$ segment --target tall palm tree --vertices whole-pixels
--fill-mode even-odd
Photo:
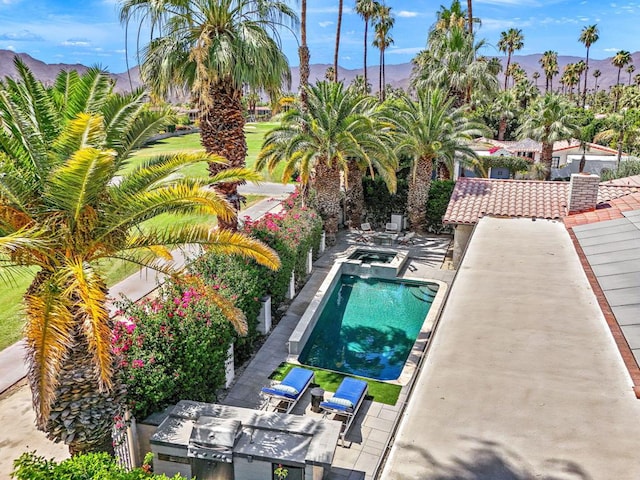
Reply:
[[[583,27],[579,37],[579,41],[585,45],[586,49],[585,73],[583,90],[582,101],[582,108],[586,107],[585,106],[587,89],[587,79],[589,68],[589,54],[591,45],[596,42],[599,38],[599,32],[596,24],[592,25]]]
[[[193,0],[121,0],[120,17],[124,24],[140,19],[140,28],[148,23],[155,36],[142,50],[141,77],[154,94],[163,97],[174,86],[187,86],[191,88],[194,102],[198,106],[201,141],[206,151],[228,159],[228,166],[217,163],[210,163],[210,172],[213,176],[226,168],[244,167],[247,149],[244,133],[244,110],[242,106],[243,86],[270,91],[281,88],[284,79],[290,81],[288,61],[280,48],[279,26],[297,26],[297,15],[286,3],[275,0],[219,0],[214,2]],[[216,187],[238,211],[241,199],[237,192],[238,182],[226,182]],[[236,220],[222,226],[234,230],[237,225]]]
[[[539,61],[542,67],[545,74],[545,78],[546,82],[545,87],[545,93],[553,92],[553,77],[559,73],[557,56],[557,52],[549,50],[543,53]]]
[[[597,70],[594,70],[593,74],[592,74],[595,79],[595,83],[594,88],[597,93],[598,87],[598,80],[601,75],[601,71],[599,69],[595,69]]]
[[[364,59],[363,63],[364,67],[364,80],[365,86],[368,82],[367,77],[367,58],[368,36],[368,29],[370,21],[374,18],[380,8],[380,4],[375,0],[356,0],[355,11],[361,16],[365,23],[364,36]]]
[[[501,32],[501,36],[497,44],[499,50],[507,54],[507,62],[505,68],[505,73],[504,90],[507,90],[507,84],[509,68],[513,52],[522,49],[524,45],[524,37],[521,29],[510,28],[507,32]]]
[[[635,66],[633,64],[629,64],[626,68],[625,71],[628,73],[629,77],[628,82],[628,86],[632,85],[631,84],[631,81],[632,75],[635,70]]]
[[[538,88],[538,86],[537,82],[541,75],[540,74],[538,71],[534,71],[532,75],[533,80],[534,78],[535,83],[535,87]]]
[[[625,66],[631,62],[631,54],[627,51],[621,50],[616,53],[616,55],[612,58],[611,62],[618,70],[616,85],[620,84],[620,77],[621,71]]]
[[[333,65],[334,69],[334,77],[332,80],[336,82],[338,81],[339,69],[338,71],[339,66],[338,64],[341,29],[342,18],[343,14],[343,0],[339,0],[338,11],[338,15],[336,33],[336,37],[334,53],[334,61]]]
[[[579,128],[571,109],[571,105],[559,95],[549,93],[538,98],[532,105],[517,132],[518,138],[530,138],[542,143],[541,164],[546,168],[546,179],[550,180],[553,151],[553,146],[556,141],[567,140],[579,134]]]
[[[579,60],[581,61],[576,62],[574,67],[575,69],[575,75],[576,73],[578,79],[577,88],[577,92],[578,98],[581,98],[580,91],[580,80],[582,76],[583,72],[584,73],[586,77],[586,64],[583,60]],[[578,102],[578,105],[580,105],[580,102]]]
[[[256,169],[268,168],[272,171],[279,163],[285,162],[282,180],[287,182],[295,171],[299,174],[305,193],[311,188],[315,191],[318,210],[323,219],[328,243],[334,243],[340,214],[341,176],[349,180],[349,167],[354,161],[370,168],[374,174],[373,167],[387,181],[390,191],[395,191],[395,157],[389,152],[385,138],[389,133],[377,123],[373,108],[375,102],[372,98],[359,95],[352,89],[345,88],[341,82],[323,82],[309,88],[308,96],[309,102],[307,111],[291,110],[282,117],[281,124],[267,133],[256,163]]]
[[[492,109],[499,117],[498,136],[498,140],[502,141],[504,139],[507,127],[507,121],[515,117],[518,109],[518,105],[514,91],[510,90],[500,91],[492,104]]]
[[[622,113],[615,113],[609,116],[607,120],[608,128],[605,130],[597,133],[594,138],[595,142],[615,142],[617,150],[617,168],[619,167],[625,143],[633,145],[637,143],[640,139],[640,128],[634,120],[636,112],[624,110]]]
[[[417,93],[417,100],[414,101],[406,95],[389,105],[386,115],[386,120],[393,125],[396,141],[396,153],[411,157],[411,171],[409,181],[408,204],[408,217],[412,229],[420,232],[426,230],[426,205],[435,161],[439,158],[453,159],[457,155],[464,157],[476,157],[468,142],[473,137],[487,133],[487,128],[466,119],[461,108],[453,108],[453,99],[447,97],[446,92],[439,89],[420,89]]]
[[[307,42],[307,0],[301,0],[300,27],[300,45],[298,50],[300,66],[299,69],[300,74],[299,85],[300,102],[304,109],[306,106],[306,87],[309,83],[310,67],[310,54]]]
[[[387,7],[386,5],[381,5],[376,14],[374,27],[375,33],[373,44],[376,47],[380,50],[380,63],[379,86],[380,101],[384,101],[385,97],[385,89],[386,85],[385,72],[385,52],[388,47],[393,44],[393,39],[390,34],[390,32],[394,25],[395,20],[391,13],[391,7]]]
[[[205,154],[179,154],[153,158],[126,173],[132,152],[168,123],[167,111],[145,109],[146,95],[141,90],[125,95],[114,94],[108,74],[93,68],[81,77],[75,72],[61,72],[51,89],[43,86],[20,60],[15,60],[19,81],[9,79],[0,86],[0,179],[0,251],[2,255],[2,280],[8,280],[15,271],[36,267],[38,272],[24,295],[28,375],[38,427],[52,440],[65,442],[73,453],[111,448],[111,430],[114,414],[120,411],[123,392],[115,377],[116,360],[111,351],[112,323],[106,306],[108,292],[99,261],[110,257],[174,274],[170,264],[161,263],[172,258],[169,247],[181,244],[207,244],[221,252],[238,252],[273,268],[279,264],[276,254],[260,243],[233,232],[212,230],[210,225],[175,224],[158,229],[143,223],[161,214],[209,213],[227,219],[235,215],[230,205],[201,180],[178,177],[176,173],[185,165],[223,159]],[[256,175],[236,168],[211,179],[215,182],[254,179]]]

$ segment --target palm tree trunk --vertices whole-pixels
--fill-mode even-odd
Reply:
[[[545,176],[545,180],[551,180],[551,171],[553,151],[553,143],[543,142],[542,144],[541,161],[545,166],[546,171]]]
[[[505,115],[501,115],[499,122],[498,136],[498,140],[502,141],[504,138],[506,130],[507,123]]]
[[[380,50],[379,69],[379,97],[380,101],[383,101],[383,62],[382,58],[383,56],[382,49]]]
[[[307,8],[306,4],[306,0],[301,0],[301,16],[300,20],[301,24],[301,44],[298,51],[300,64],[300,82],[299,86],[300,102],[304,109],[307,105],[307,95],[306,88],[309,82],[309,70],[310,56],[309,49],[307,45],[306,16],[306,12]]]
[[[409,184],[407,204],[408,216],[411,228],[417,232],[426,232],[426,204],[428,197],[433,169],[433,159],[425,157],[418,159],[413,176],[409,180]]]
[[[582,107],[584,110],[586,102],[587,84],[587,83],[589,67],[589,48],[587,48],[586,53],[585,69],[584,76],[585,74],[583,89],[582,103]]]
[[[381,56],[382,78],[382,100],[383,102],[386,98],[386,81],[385,60],[385,50],[384,46],[381,50]]]
[[[240,168],[245,167],[247,148],[244,132],[245,119],[243,114],[242,99],[242,91],[225,82],[217,82],[211,84],[207,101],[200,101],[200,117],[201,141],[206,152],[219,155],[227,159],[230,164],[224,165],[213,163],[209,164],[209,175],[214,175],[228,168]],[[234,182],[217,184],[216,190],[226,198],[238,213],[243,198],[238,194],[238,183]],[[237,227],[237,217],[230,221],[218,221],[218,227],[235,231]]]
[[[315,176],[313,180],[313,186],[315,187],[317,204],[319,213],[324,222],[324,229],[326,233],[327,244],[331,245],[335,244],[341,208],[340,203],[341,198],[340,183],[340,170],[335,161],[329,166],[326,159],[319,159],[315,168]]]
[[[505,92],[507,89],[507,84],[508,80],[509,68],[511,57],[511,53],[510,51],[508,52],[507,63],[505,69],[505,73],[504,88]]]
[[[365,89],[367,89],[367,52],[368,44],[367,40],[368,34],[368,27],[369,23],[368,18],[365,18],[364,42],[364,71],[363,73],[364,77]]]
[[[468,24],[468,31],[471,36],[473,33],[473,23],[472,4],[472,0],[467,0],[467,4]]]
[[[363,175],[355,160],[356,159],[350,159],[348,166],[347,186],[345,202],[346,218],[348,225],[355,226],[360,226],[362,222],[362,217],[364,206],[364,195],[362,179]]]
[[[339,0],[339,6],[337,24],[336,37],[334,59],[334,81],[337,82],[339,77],[338,72],[338,66],[339,48],[341,28],[343,8],[343,0]]]

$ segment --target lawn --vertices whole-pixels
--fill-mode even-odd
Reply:
[[[3,308],[0,314],[0,350],[18,341],[22,336],[23,316],[21,312],[21,299],[33,277],[35,271],[11,278],[8,282],[0,281],[0,296],[3,300]],[[195,151],[202,150],[198,133],[176,137],[173,137],[156,142],[140,150],[133,155],[131,163],[124,171],[129,171],[136,165],[152,156],[167,153],[175,153],[181,151]],[[265,133],[276,124],[272,123],[247,124],[246,130],[248,149],[247,166],[252,168],[255,163]],[[107,280],[107,285],[112,285],[137,272],[139,267],[128,263],[118,261],[102,262],[100,267]],[[170,215],[162,215],[149,223],[160,228],[169,224],[208,221],[211,216],[201,215],[175,217]],[[204,163],[183,169],[182,173],[186,176],[207,176],[207,167]],[[248,196],[245,208],[258,201],[263,197],[257,196]],[[281,173],[276,172],[273,177],[279,182]],[[268,176],[265,180],[272,179]]]
[[[351,376],[354,378],[358,378],[368,383],[368,393],[367,398],[377,402],[389,405],[395,405],[398,399],[401,390],[401,386],[373,380],[366,378]],[[315,378],[314,383],[329,392],[335,392],[342,380],[346,375],[336,372],[312,367],[305,365],[304,368],[315,371]],[[282,380],[291,369],[297,365],[289,363],[282,363],[272,374],[269,378],[275,380]]]
[[[129,171],[141,162],[157,154],[158,148],[167,153],[173,153],[181,151],[192,152],[203,151],[200,141],[200,137],[198,133],[189,134],[160,140],[151,144],[135,153],[130,164],[125,171]],[[253,168],[255,163],[263,141],[264,135],[278,123],[271,122],[247,123],[245,130],[248,151],[247,153],[246,164],[248,168]],[[184,175],[195,177],[207,177],[207,167],[204,163],[199,165],[189,166],[183,170]],[[271,175],[269,172],[263,172],[265,181],[281,182],[283,166],[279,165]]]

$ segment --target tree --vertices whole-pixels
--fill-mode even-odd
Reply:
[[[390,31],[393,27],[395,20],[391,13],[391,8],[384,5],[381,5],[376,14],[374,27],[375,33],[373,44],[376,47],[380,50],[380,65],[379,84],[380,100],[384,102],[385,96],[385,88],[386,83],[385,78],[385,51],[389,46],[393,44],[393,39],[390,35]]]
[[[355,11],[361,16],[365,23],[364,36],[364,59],[363,63],[364,67],[364,81],[365,85],[368,84],[367,75],[367,58],[368,36],[368,29],[370,21],[376,16],[378,11],[381,6],[376,0],[356,0]]]
[[[333,63],[334,71],[334,77],[332,81],[338,82],[339,68],[338,62],[339,56],[339,47],[340,43],[341,27],[343,11],[343,0],[339,0],[338,9],[338,15],[336,33],[336,38],[334,54],[334,65]]]
[[[595,78],[595,85],[594,87],[596,93],[598,89],[598,80],[601,75],[601,71],[599,69],[595,69],[593,73],[593,77]]]
[[[540,74],[538,71],[534,71],[532,75],[533,80],[534,78],[535,83],[535,87],[538,88],[538,86],[537,82],[541,75]]]
[[[303,108],[306,108],[306,87],[309,83],[310,67],[310,54],[307,42],[307,31],[306,27],[307,21],[307,4],[306,0],[301,0],[300,29],[301,40],[299,49],[298,49],[300,65],[299,69],[300,75],[299,87],[300,101]]]
[[[618,69],[617,77],[616,86],[620,85],[620,79],[621,71],[625,66],[631,62],[631,55],[629,51],[619,50],[616,54],[611,61],[614,66]],[[618,111],[619,100],[621,91],[620,92],[620,88],[617,88],[614,94],[615,95],[614,108],[614,112]]]
[[[439,158],[452,159],[457,155],[464,157],[475,157],[475,154],[467,142],[474,136],[486,134],[486,127],[466,119],[461,108],[452,108],[453,99],[447,97],[446,92],[439,89],[422,89],[417,91],[417,100],[414,101],[406,95],[399,100],[389,105],[385,115],[386,121],[393,125],[396,145],[395,150],[398,155],[406,155],[411,158],[411,168],[408,197],[408,216],[411,228],[419,232],[426,230],[426,204],[435,161]]]
[[[501,37],[497,44],[498,50],[507,54],[507,62],[505,68],[505,73],[504,90],[507,90],[507,84],[509,68],[513,52],[522,49],[524,45],[524,37],[520,29],[511,28],[505,32],[501,32]]]
[[[545,93],[553,92],[553,77],[559,73],[557,56],[557,52],[549,50],[544,52],[539,61],[542,67],[545,74],[545,78],[546,82],[545,87]]]
[[[474,21],[472,11],[472,0],[467,0],[467,5],[468,23],[468,30],[470,35],[473,35],[473,25]]]
[[[244,86],[270,91],[279,90],[284,80],[290,81],[288,61],[280,48],[278,32],[281,25],[297,26],[297,15],[286,3],[275,0],[220,0],[216,2],[201,2],[177,0],[123,0],[120,9],[120,20],[126,24],[140,18],[140,28],[147,23],[155,35],[142,50],[141,77],[154,94],[160,97],[165,96],[174,85],[191,87],[194,104],[198,105],[201,140],[206,152],[220,155],[228,160],[229,164],[211,163],[209,169],[212,176],[227,168],[244,167],[247,149],[244,133],[244,113],[241,100]],[[238,211],[242,199],[237,192],[238,182],[224,182],[216,187]],[[237,220],[227,225],[224,221],[221,226],[234,230],[237,226]]]
[[[80,76],[75,72],[60,72],[52,88],[45,88],[18,58],[15,63],[19,81],[8,79],[0,87],[0,158],[0,247],[4,280],[10,280],[13,273],[34,267],[38,270],[24,297],[26,321],[25,332],[29,383],[32,391],[37,427],[53,440],[67,443],[72,453],[112,448],[111,431],[114,414],[119,413],[123,391],[115,378],[116,361],[111,350],[112,323],[107,307],[107,289],[99,261],[113,258],[173,274],[170,247],[185,244],[207,244],[216,251],[241,253],[275,269],[279,263],[275,253],[260,243],[233,232],[211,230],[211,225],[175,224],[160,228],[144,223],[163,213],[175,214],[208,213],[228,220],[235,214],[228,203],[201,180],[177,176],[178,169],[201,161],[218,162],[223,159],[206,154],[177,154],[154,158],[126,173],[131,153],[168,124],[168,111],[145,109],[146,95],[142,90],[125,95],[113,94],[111,77],[95,68]],[[212,182],[254,180],[257,175],[237,168],[211,178]]]
[[[532,104],[524,121],[516,133],[521,139],[530,138],[542,143],[541,164],[546,168],[546,179],[550,180],[553,151],[553,146],[556,141],[567,140],[578,134],[578,126],[571,110],[570,104],[559,95],[550,93],[540,97]]]
[[[635,70],[635,66],[633,64],[629,64],[631,65],[628,65],[626,69],[625,69],[629,76],[628,85],[629,86],[631,85],[631,81],[632,75]]]
[[[640,128],[636,122],[637,116],[637,111],[622,109],[622,113],[615,113],[609,116],[607,120],[608,128],[605,130],[597,133],[594,138],[595,142],[615,142],[617,150],[617,161],[616,168],[620,167],[621,159],[624,145],[637,143],[640,139]]]
[[[507,127],[507,121],[515,117],[518,108],[515,96],[513,90],[504,90],[499,93],[492,105],[492,110],[499,116],[498,139],[501,141],[505,139],[505,134]]]
[[[281,161],[285,163],[282,180],[286,183],[295,172],[299,175],[307,196],[310,188],[314,189],[318,211],[323,219],[328,241],[331,245],[335,241],[340,211],[341,185],[341,174],[349,180],[349,165],[353,162],[367,166],[373,175],[376,171],[387,181],[390,191],[395,191],[395,158],[388,149],[386,139],[388,128],[377,123],[374,107],[376,102],[370,97],[364,97],[336,82],[320,82],[308,89],[309,104],[307,112],[293,109],[284,114],[281,124],[267,133],[256,163],[256,169],[268,168],[271,172]]]
[[[585,106],[587,89],[587,80],[589,68],[589,54],[591,45],[596,42],[599,38],[599,32],[596,24],[588,26],[584,26],[579,37],[580,42],[585,45],[586,49],[585,72],[583,91],[582,98],[582,108],[586,107]]]
[[[575,72],[578,78],[577,88],[578,88],[577,94],[580,99],[580,93],[580,80],[583,73],[585,73],[585,77],[586,75],[586,64],[582,59],[575,64]],[[577,105],[580,105],[579,101]]]

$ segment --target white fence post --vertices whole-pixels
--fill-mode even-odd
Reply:
[[[292,270],[288,291],[287,293],[287,297],[288,299],[292,299],[294,298],[296,293],[295,290],[295,274]]]
[[[227,358],[225,362],[225,388],[229,388],[233,381],[235,376],[234,365],[234,353],[233,349],[235,345],[232,343],[229,348],[227,354]]]
[[[320,242],[319,252],[320,254],[324,253],[324,252],[326,248],[326,232],[323,231],[322,234]]]
[[[308,274],[312,272],[313,266],[313,251],[311,248],[308,252],[307,258],[306,273]]]
[[[272,323],[271,306],[271,296],[265,296],[260,300],[261,304],[261,308],[258,319],[257,331],[264,335],[270,332]]]

